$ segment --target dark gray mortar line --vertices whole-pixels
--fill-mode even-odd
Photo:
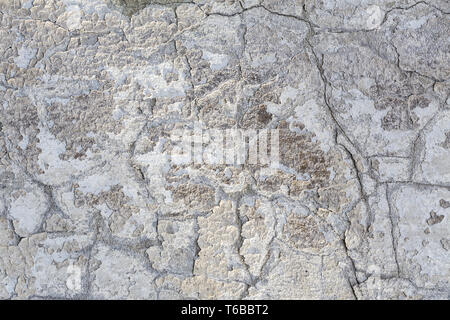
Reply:
[[[398,236],[395,235],[398,234],[398,219],[399,218],[395,217],[397,221],[394,221],[394,214],[392,204],[392,194],[393,190],[391,189],[390,184],[386,184],[385,189],[386,194],[385,192],[386,201],[388,205],[388,216],[390,221],[391,227],[391,235],[392,247],[394,254],[394,258],[397,268],[397,277],[403,276],[402,275],[402,271],[400,265],[398,261]]]

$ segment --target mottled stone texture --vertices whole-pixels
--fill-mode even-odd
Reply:
[[[185,1],[79,0],[0,0],[0,299],[63,298],[98,299],[449,299],[450,287],[450,107],[449,102],[450,48],[449,2],[445,0],[321,0],[201,0]],[[168,156],[174,147],[169,137],[173,130],[191,128],[198,123],[205,129],[280,129],[280,170],[254,165],[173,165]]]

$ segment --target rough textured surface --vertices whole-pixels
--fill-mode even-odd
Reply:
[[[109,0],[0,0],[0,299],[64,298],[149,299],[449,299],[450,290],[450,102],[449,97],[450,57],[450,6],[447,0],[347,0],[343,1],[281,0],[195,0],[191,1]],[[191,129],[198,124],[204,129],[277,129],[280,133],[280,168],[273,171],[262,165],[238,165],[174,164],[168,157],[176,145],[168,138],[176,129]]]

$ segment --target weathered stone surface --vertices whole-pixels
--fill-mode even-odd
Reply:
[[[176,0],[0,0],[0,299],[68,298],[91,299],[448,299],[450,294],[450,101],[449,97],[450,55],[449,1],[379,0],[327,1],[289,0]],[[195,154],[196,145],[216,152],[213,141],[231,129],[246,129],[248,144],[266,129],[278,133],[279,162],[234,164],[211,163]],[[193,162],[174,162],[187,132],[205,132],[204,140],[194,142]],[[225,156],[241,148],[226,142]],[[275,150],[272,134],[268,149]]]

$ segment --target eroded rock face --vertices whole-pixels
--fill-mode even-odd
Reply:
[[[234,1],[23,0],[0,2],[0,265],[0,299],[61,298],[128,299],[447,299],[450,292],[449,218],[450,204],[449,7],[448,1],[290,1],[256,0]],[[278,148],[280,158],[274,163],[208,162],[194,154],[193,161],[175,163],[173,155],[180,152],[182,136],[200,130],[204,138],[192,145],[212,149],[213,136],[233,129],[248,134],[246,144],[266,130],[278,133],[267,140],[269,152]],[[237,152],[225,142],[224,153]]]

